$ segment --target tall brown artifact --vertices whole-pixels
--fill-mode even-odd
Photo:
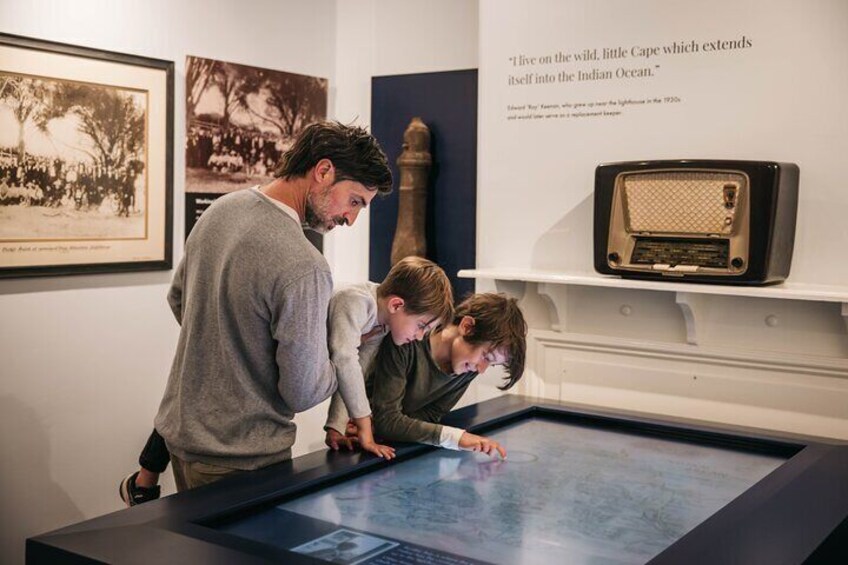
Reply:
[[[425,231],[427,188],[432,158],[430,152],[430,130],[419,117],[414,117],[405,131],[403,138],[403,151],[396,161],[400,171],[398,217],[391,253],[391,264],[393,265],[403,258],[410,255],[426,257],[426,235]]]

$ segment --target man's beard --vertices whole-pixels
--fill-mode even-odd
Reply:
[[[329,226],[331,221],[324,212],[321,205],[327,200],[331,187],[327,187],[321,190],[320,195],[311,192],[307,195],[304,222],[304,227],[321,234],[326,234],[333,228]]]
[[[323,222],[319,216],[315,212],[309,203],[307,203],[303,227],[311,230],[323,235],[324,234],[328,233],[329,229],[327,227],[326,222]]]
[[[326,204],[332,187],[327,187],[321,191],[320,196],[316,196],[311,191],[307,197],[304,222],[305,227],[321,234],[326,234],[337,225],[347,225],[347,220],[341,216],[334,218],[330,218],[326,208]]]

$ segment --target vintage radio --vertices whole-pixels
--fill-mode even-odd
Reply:
[[[764,285],[783,281],[789,273],[793,249],[797,205],[799,170],[796,164],[754,161],[679,160],[608,163],[597,166],[595,177],[594,210],[594,261],[597,272],[635,278],[666,279],[712,283]]]

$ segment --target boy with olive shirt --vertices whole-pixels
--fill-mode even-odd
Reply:
[[[439,420],[455,406],[473,379],[493,365],[504,365],[507,375],[501,391],[511,387],[522,377],[525,361],[527,325],[515,299],[494,292],[471,295],[456,308],[452,323],[433,331],[422,340],[399,346],[391,340],[384,340],[378,353],[369,383],[369,389],[375,433],[383,439],[431,444],[452,449],[479,451],[491,455],[495,452],[506,458],[506,450],[495,441],[463,430],[441,425]]]

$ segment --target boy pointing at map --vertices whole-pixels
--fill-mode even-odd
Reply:
[[[495,292],[471,295],[457,307],[452,322],[431,332],[422,340],[401,346],[384,339],[377,356],[372,376],[368,383],[376,435],[387,440],[415,442],[444,447],[506,456],[506,450],[495,441],[463,430],[440,424],[440,420],[455,406],[473,380],[493,365],[504,366],[507,375],[501,390],[509,389],[520,379],[524,371],[527,325],[515,299]]]

